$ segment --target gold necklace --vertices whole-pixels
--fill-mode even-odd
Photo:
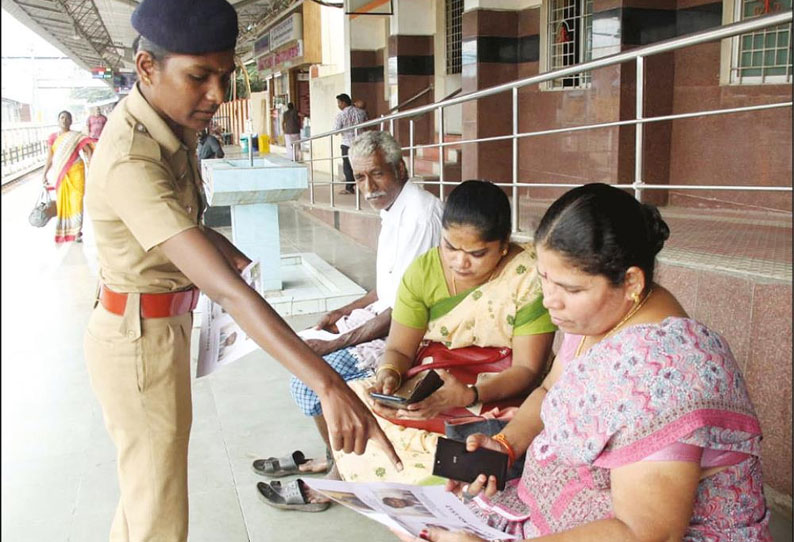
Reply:
[[[633,316],[634,316],[647,301],[653,292],[651,287],[645,297],[639,302],[635,304],[632,308],[623,318],[623,319],[607,332],[600,340],[604,340],[613,334]],[[575,357],[579,357],[581,355],[585,341],[589,336],[583,336],[575,353]]]

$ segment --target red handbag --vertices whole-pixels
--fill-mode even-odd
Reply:
[[[405,380],[429,369],[445,369],[464,384],[475,384],[479,373],[498,373],[512,366],[512,349],[504,347],[484,347],[474,346],[450,349],[438,342],[431,342],[419,349],[415,357],[416,364],[403,375]],[[472,412],[463,407],[455,407],[444,412],[434,418],[427,420],[411,420],[391,418],[386,418],[395,424],[444,434],[444,425],[446,421],[453,421],[457,418],[472,418]],[[519,406],[524,398],[514,398],[486,403],[482,405],[481,413],[497,408],[503,409],[512,406]]]

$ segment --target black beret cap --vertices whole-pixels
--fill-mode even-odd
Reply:
[[[135,9],[131,18],[132,26],[145,38],[170,52],[181,54],[200,54],[234,49],[239,30],[237,14],[233,6],[225,0],[143,0]]]

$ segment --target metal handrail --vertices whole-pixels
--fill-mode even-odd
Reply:
[[[433,90],[434,86],[435,85],[431,84],[424,89],[420,91],[413,96],[389,110],[390,114],[404,107],[408,104],[414,101],[420,97],[424,95]],[[382,119],[385,116],[381,116]]]
[[[421,148],[439,147],[439,181],[424,181],[424,184],[440,185],[440,198],[444,200],[444,147],[449,146],[511,139],[513,144],[512,183],[495,183],[496,185],[513,187],[513,231],[518,229],[518,138],[629,125],[635,125],[635,160],[634,183],[620,188],[632,188],[639,200],[643,189],[684,189],[792,191],[792,187],[751,186],[659,185],[645,184],[642,179],[643,139],[644,124],[680,119],[788,107],[793,106],[791,101],[760,105],[650,117],[643,116],[644,86],[644,57],[727,38],[792,21],[792,11],[734,23],[618,53],[594,60],[469,93],[364,122],[350,127],[325,132],[302,139],[295,144],[309,143],[311,172],[313,162],[328,160],[332,163],[341,157],[333,155],[333,144],[330,157],[314,159],[311,155],[312,141],[353,130],[357,133],[363,129],[388,122],[392,133],[395,120],[409,119],[409,145],[402,148],[410,152],[409,173],[413,175],[414,152]],[[560,78],[626,62],[636,61],[636,115],[634,119],[532,132],[518,132],[518,89],[529,85],[540,84]],[[451,142],[443,142],[444,124],[443,108],[495,95],[512,90],[513,122],[511,134]],[[414,145],[414,117],[436,111],[439,141],[435,143]],[[557,187],[580,186],[577,184],[539,183],[533,182],[521,187]],[[314,204],[314,182],[311,174],[310,201]],[[333,208],[333,167],[331,167],[331,204]],[[357,194],[356,209],[360,211],[360,202]]]
[[[783,24],[792,21],[792,12],[766,16],[723,26],[718,29],[705,30],[682,37],[668,39],[660,42],[579,64],[481,90],[447,100],[363,122],[351,127],[328,131],[299,140],[304,142],[341,133],[356,128],[360,129],[376,125],[384,121],[391,121],[486,97],[516,88],[548,81],[594,69],[621,63],[641,57],[653,55],[707,42],[726,38],[772,26]]]

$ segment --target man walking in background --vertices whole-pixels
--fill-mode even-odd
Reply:
[[[292,144],[300,139],[300,132],[301,124],[299,112],[295,108],[294,103],[288,102],[287,108],[282,117],[282,129],[285,137],[286,157],[293,161],[297,161],[300,154],[300,147]]]
[[[343,93],[336,96],[338,108],[341,110],[336,117],[333,129],[336,130],[348,127],[353,126],[366,120],[366,113],[362,110],[352,105],[352,100],[348,94]],[[349,148],[355,136],[354,130],[349,130],[342,133],[342,140],[341,151],[343,158],[343,167],[346,183],[345,190],[341,191],[340,194],[354,194],[355,190],[355,185],[352,168],[349,160],[347,156]]]

